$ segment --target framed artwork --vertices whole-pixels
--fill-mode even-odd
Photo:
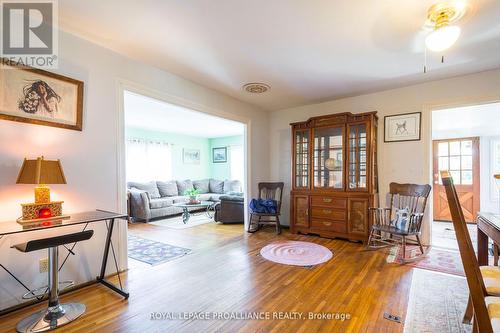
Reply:
[[[0,119],[56,127],[81,131],[82,127],[83,105],[83,94],[84,82],[42,70],[18,65],[5,59],[0,59]]]
[[[227,161],[227,147],[221,147],[217,148],[213,148],[213,163],[226,163]]]
[[[188,149],[184,148],[183,151],[183,163],[186,164],[200,164],[200,150],[198,149]]]
[[[421,112],[414,113],[409,113],[390,116],[384,116],[384,130],[385,134],[384,138],[384,142],[414,141],[419,141],[421,138]]]

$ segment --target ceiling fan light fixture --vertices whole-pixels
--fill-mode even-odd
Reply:
[[[427,20],[427,24],[434,29],[426,38],[425,43],[428,49],[435,52],[441,52],[451,47],[459,38],[461,31],[460,27],[452,24],[461,19],[464,15],[467,9],[467,2],[464,0],[459,1],[455,1],[441,2],[430,7],[428,11]]]
[[[440,52],[445,50],[451,47],[458,39],[460,35],[461,31],[460,27],[456,26],[452,26],[446,25],[448,26],[441,27],[435,30],[427,36],[425,42],[428,49],[435,52]]]

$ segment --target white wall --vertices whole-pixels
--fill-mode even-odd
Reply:
[[[83,132],[4,121],[0,122],[0,220],[12,220],[20,215],[20,202],[32,202],[32,186],[15,184],[16,177],[24,157],[35,157],[43,154],[46,158],[61,158],[68,185],[52,186],[53,198],[65,200],[64,208],[67,213],[96,209],[119,210],[117,196],[118,144],[117,140],[119,99],[118,86],[122,80],[198,105],[216,115],[225,115],[249,121],[250,140],[249,147],[252,158],[250,185],[252,193],[257,193],[256,182],[267,180],[269,170],[266,162],[268,155],[268,115],[254,107],[159,69],[139,63],[69,34],[61,32],[59,44],[59,69],[57,73],[81,80],[85,82]],[[54,235],[57,231],[45,231],[22,236],[11,236],[0,239],[0,261],[9,268],[30,286],[37,287],[45,284],[46,274],[38,274],[38,259],[47,256],[43,251],[30,254],[22,254],[8,248],[13,244],[43,235]],[[91,226],[96,232],[93,239],[77,246],[79,256],[71,258],[62,273],[62,279],[74,279],[79,283],[92,279],[97,275],[103,244],[103,226]],[[4,272],[0,270],[0,309],[18,303],[23,290]],[[115,239],[116,245],[123,247],[125,239]]]
[[[496,70],[459,77],[431,82],[380,92],[276,111],[271,113],[270,134],[270,143],[271,175],[273,179],[278,179],[285,182],[287,191],[283,209],[283,222],[288,223],[289,216],[290,164],[291,135],[289,123],[305,120],[313,116],[344,112],[358,113],[377,110],[379,118],[379,157],[380,192],[384,194],[388,191],[388,186],[391,181],[400,182],[430,183],[431,122],[429,116],[431,108],[441,108],[489,101],[500,100],[500,70]],[[387,115],[409,112],[423,112],[422,127],[422,140],[413,142],[383,143],[383,118]],[[430,233],[428,225],[431,208],[427,212],[426,224],[423,229],[425,235],[424,240],[428,241]]]

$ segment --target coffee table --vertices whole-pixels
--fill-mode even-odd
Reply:
[[[189,220],[191,215],[189,211],[189,208],[198,208],[202,209],[202,208],[206,209],[206,215],[211,218],[212,217],[210,214],[210,209],[214,207],[215,202],[206,201],[202,201],[202,202],[195,204],[191,204],[186,202],[180,203],[174,203],[173,206],[178,207],[183,209],[183,216],[182,214],[183,223],[186,225]]]

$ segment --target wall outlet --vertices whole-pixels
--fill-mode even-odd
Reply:
[[[41,273],[48,272],[48,258],[44,258],[39,260],[39,272]]]

